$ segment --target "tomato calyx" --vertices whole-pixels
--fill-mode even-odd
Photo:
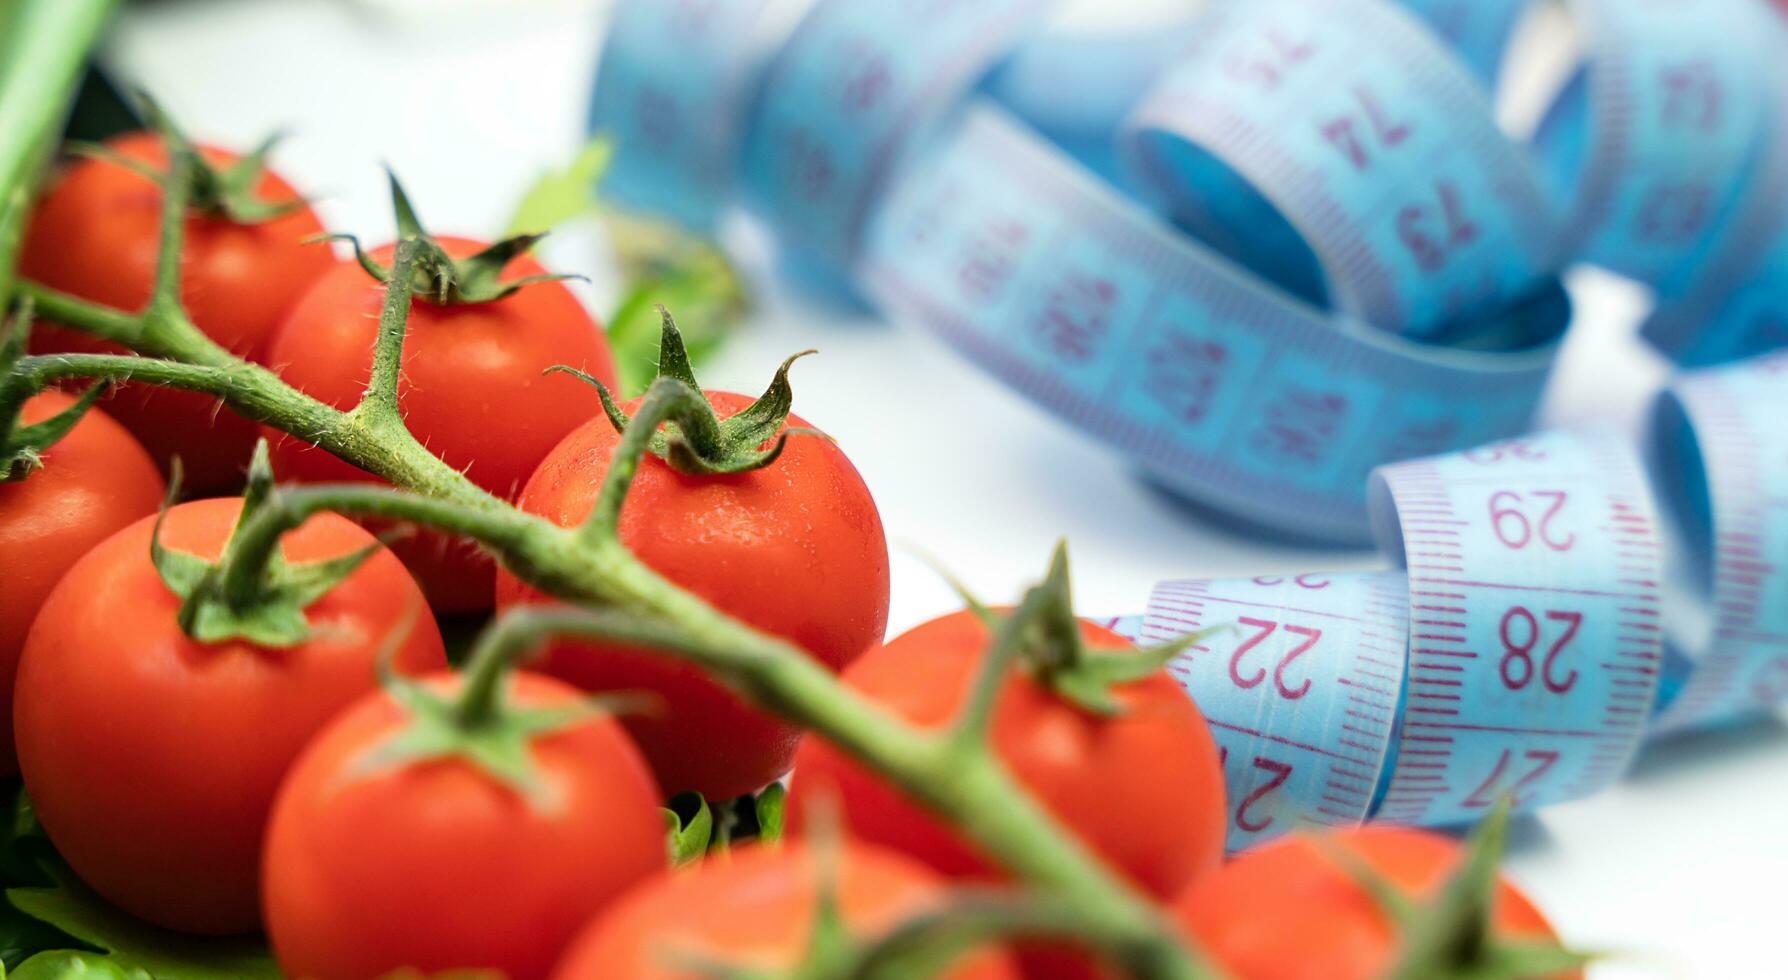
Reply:
[[[498,301],[533,283],[583,278],[574,274],[541,273],[505,280],[500,275],[509,262],[530,250],[546,233],[522,234],[504,238],[465,258],[457,260],[426,231],[395,173],[386,169],[400,240],[415,239],[424,246],[410,274],[413,295],[437,306],[467,305]],[[356,235],[337,233],[319,236],[319,240],[349,242],[359,265],[380,283],[390,283],[394,270],[368,255]]]
[[[912,913],[872,936],[857,935],[846,920],[840,890],[844,852],[840,830],[821,821],[809,821],[812,828],[792,854],[805,850],[815,883],[815,900],[806,943],[796,964],[780,969],[747,968],[667,946],[664,955],[680,970],[713,980],[900,980],[941,975],[961,957],[988,943],[1014,937],[1069,938],[1091,934],[1083,920],[1042,896],[977,888],[954,888],[933,906]]]
[[[1074,612],[1066,541],[1056,543],[1045,578],[1027,591],[1017,609],[1008,614],[988,607],[957,582],[950,580],[954,589],[995,638],[985,667],[989,680],[1014,660],[1031,678],[1063,700],[1099,717],[1118,717],[1125,711],[1112,689],[1143,679],[1163,669],[1171,660],[1213,632],[1205,630],[1183,636],[1166,643],[1126,652],[1093,651],[1082,637],[1079,620]]]
[[[24,402],[36,393],[35,387],[15,376],[13,369],[26,354],[31,310],[27,299],[0,332],[0,483],[21,481],[43,466],[42,453],[70,432],[108,387],[107,383],[99,382],[88,387],[72,405],[52,417],[30,425],[19,425]]]
[[[188,181],[188,210],[205,216],[241,225],[261,224],[293,213],[306,207],[304,199],[266,200],[256,191],[265,172],[268,155],[286,135],[280,131],[269,135],[254,149],[223,169],[211,164],[157,102],[141,90],[134,96],[151,128],[163,139],[170,159],[180,155],[190,161]],[[103,144],[71,140],[66,146],[75,155],[116,165],[164,187],[178,169],[173,167],[163,170],[119,153]]]
[[[816,429],[801,427],[783,429],[792,408],[792,389],[787,374],[795,361],[816,351],[802,351],[784,359],[765,391],[750,405],[724,420],[718,417],[696,379],[680,333],[669,311],[659,306],[662,324],[658,372],[647,391],[674,391],[664,415],[664,425],[652,433],[645,450],[683,474],[712,475],[740,473],[769,466],[779,457],[790,437],[800,435],[826,436]],[[546,370],[570,374],[596,388],[608,419],[617,432],[625,432],[632,418],[617,405],[606,385],[593,376],[562,364]]]
[[[298,564],[286,564],[276,545],[261,554],[250,554],[239,546],[240,532],[254,515],[277,501],[265,438],[258,442],[248,474],[241,512],[221,559],[215,562],[167,548],[160,542],[163,522],[179,491],[179,470],[177,458],[167,500],[156,520],[150,546],[152,563],[165,586],[181,600],[177,621],[184,634],[201,643],[211,644],[240,639],[265,648],[289,648],[305,642],[312,634],[304,610],[330,591],[384,545],[377,542],[334,559]]]
[[[1502,939],[1493,934],[1493,906],[1498,884],[1498,868],[1504,847],[1511,807],[1506,795],[1467,840],[1464,859],[1433,900],[1419,904],[1355,854],[1315,834],[1310,840],[1333,861],[1337,863],[1371,898],[1402,937],[1402,957],[1386,975],[1389,980],[1513,980],[1549,977],[1581,969],[1597,957],[1550,942]]]
[[[519,641],[499,627],[485,631],[471,655],[457,695],[439,693],[422,683],[397,674],[391,664],[409,628],[403,626],[387,639],[378,660],[381,686],[407,716],[400,730],[371,748],[355,763],[358,774],[368,775],[414,764],[450,760],[462,761],[537,805],[550,807],[552,787],[540,778],[532,750],[535,740],[587,720],[595,715],[647,711],[656,705],[649,696],[627,693],[590,696],[572,704],[549,707],[524,707],[511,703],[505,692],[516,661],[533,647]]]

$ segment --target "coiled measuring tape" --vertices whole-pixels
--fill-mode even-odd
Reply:
[[[1381,547],[1402,571],[1165,582],[1154,589],[1145,614],[1111,621],[1118,632],[1158,643],[1209,626],[1228,625],[1169,666],[1209,719],[1223,755],[1231,806],[1229,845],[1235,849],[1305,824],[1347,825],[1369,818],[1424,824],[1468,823],[1505,794],[1524,810],[1593,793],[1621,774],[1644,736],[1723,722],[1788,699],[1788,426],[1788,353],[1687,376],[1659,398],[1648,443],[1659,495],[1678,528],[1668,551],[1638,455],[1616,437],[1551,433],[1385,467],[1372,478],[1372,500]],[[1688,593],[1667,598],[1666,571],[1692,570]]]
[[[1705,363],[1760,352],[1784,341],[1778,306],[1788,294],[1788,96],[1782,82],[1783,23],[1762,0],[1699,0],[1695,4],[1582,0],[1572,5],[1588,36],[1583,68],[1528,149],[1496,130],[1486,89],[1524,2],[1507,0],[1218,0],[1207,15],[1130,40],[1044,31],[1047,0],[620,0],[602,56],[590,118],[618,147],[606,188],[611,199],[706,231],[731,202],[742,202],[774,228],[794,265],[844,281],[892,317],[922,323],[1018,390],[1126,453],[1158,481],[1246,521],[1282,532],[1342,542],[1370,541],[1365,475],[1380,464],[1472,446],[1525,431],[1570,313],[1555,273],[1571,259],[1599,261],[1650,281],[1664,300],[1646,335],[1685,362]]]

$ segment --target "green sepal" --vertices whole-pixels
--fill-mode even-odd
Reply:
[[[500,300],[533,283],[585,278],[574,274],[541,273],[508,280],[500,278],[503,270],[513,259],[531,250],[545,236],[543,232],[506,237],[463,259],[454,259],[425,229],[396,175],[387,167],[393,209],[400,239],[415,239],[424,245],[413,270],[411,285],[413,294],[437,306],[476,304]],[[318,236],[318,240],[349,242],[359,265],[370,275],[384,284],[391,281],[392,269],[372,258],[364,249],[356,235],[337,233]]]
[[[24,403],[37,392],[33,386],[21,382],[13,372],[27,352],[32,310],[27,299],[0,328],[0,483],[22,480],[41,466],[43,452],[67,435],[108,388],[107,382],[98,382],[87,388],[74,404],[51,418],[29,425],[19,425]]]
[[[1224,628],[1214,627],[1184,635],[1171,641],[1126,652],[1093,652],[1084,641],[1074,612],[1066,541],[1057,541],[1045,579],[1027,592],[1008,627],[1005,616],[984,606],[958,585],[953,584],[983,622],[992,624],[996,644],[1009,644],[1019,664],[1032,678],[1064,700],[1094,715],[1111,718],[1124,711],[1111,689],[1146,678],[1159,671],[1186,650]]]
[[[276,547],[269,552],[252,596],[231,597],[224,588],[224,569],[234,553],[235,531],[217,563],[163,546],[160,529],[180,489],[177,460],[167,499],[153,526],[150,549],[151,559],[164,585],[181,600],[177,621],[185,634],[205,645],[239,639],[266,648],[288,648],[305,642],[312,635],[304,610],[314,604],[384,546],[377,542],[333,559],[301,564],[287,564]],[[267,440],[258,441],[251,464],[236,532],[268,503],[274,493]]]
[[[146,93],[140,91],[135,95],[144,119],[166,144],[170,156],[186,154],[192,162],[189,208],[200,213],[245,225],[264,223],[303,209],[307,203],[301,198],[271,202],[259,196],[257,187],[265,171],[267,156],[285,135],[278,132],[271,134],[254,149],[226,168],[220,169],[210,164],[161,107]],[[71,146],[76,154],[120,165],[158,183],[166,182],[168,174],[121,156],[102,144],[76,143]]]
[[[462,760],[523,796],[539,801],[547,789],[538,777],[531,746],[534,739],[565,728],[612,709],[618,703],[613,697],[591,698],[577,704],[550,708],[519,708],[508,705],[500,695],[488,717],[469,725],[457,700],[440,696],[414,681],[390,675],[384,681],[387,692],[404,709],[408,720],[400,731],[362,756],[355,765],[356,774],[367,775],[416,763],[452,759]]]
[[[1494,935],[1492,918],[1499,871],[1512,806],[1506,794],[1466,840],[1464,860],[1432,900],[1417,903],[1352,854],[1334,846],[1323,847],[1374,900],[1400,933],[1403,954],[1387,975],[1387,980],[1534,980],[1578,969],[1597,959],[1597,955],[1571,950],[1555,943],[1505,940]]]
[[[788,373],[794,361],[815,351],[803,351],[784,359],[764,392],[753,403],[723,421],[712,409],[696,380],[680,334],[669,311],[659,307],[662,326],[658,373],[652,384],[675,383],[688,388],[687,408],[674,414],[649,440],[646,450],[680,472],[695,475],[735,474],[766,467],[778,459],[792,435],[826,436],[818,430],[800,427],[783,430],[794,399]],[[623,432],[632,419],[615,401],[607,386],[591,375],[561,364],[548,368],[547,373],[559,372],[573,375],[596,389],[605,413],[617,432]]]
[[[667,832],[667,844],[670,862],[674,868],[698,862],[706,853],[713,839],[714,823],[713,810],[700,793],[686,792],[673,797],[669,804],[661,810],[665,820]],[[681,814],[688,810],[691,814],[687,819]]]

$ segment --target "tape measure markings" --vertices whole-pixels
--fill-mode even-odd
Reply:
[[[1063,62],[1062,81],[1100,77],[1074,68],[1077,45],[1055,32],[1028,41],[1046,1],[822,0],[779,36],[765,27],[767,0],[713,0],[699,4],[622,0],[603,63],[592,119],[620,140],[609,189],[618,197],[706,226],[733,180],[810,260],[856,276],[890,313],[914,315],[1046,404],[1130,451],[1165,484],[1256,523],[1342,542],[1365,538],[1364,476],[1375,463],[1479,443],[1521,430],[1543,383],[1566,306],[1552,283],[1494,322],[1475,325],[1448,314],[1480,302],[1503,307],[1555,265],[1561,239],[1540,172],[1494,128],[1483,92],[1411,15],[1365,0],[1229,2],[1204,19],[1163,29],[1112,98],[1063,92],[1064,113],[1050,114],[1050,63]],[[1650,272],[1669,300],[1646,333],[1686,358],[1731,356],[1787,339],[1788,244],[1779,219],[1734,209],[1736,200],[1788,203],[1788,100],[1779,91],[1781,25],[1752,0],[1670,7],[1583,0],[1577,10],[1592,34],[1586,72],[1542,128],[1541,155],[1577,188],[1560,205],[1619,264]],[[1276,221],[1247,221],[1219,247],[1270,271],[1295,265],[1260,258],[1320,246],[1330,294],[1373,321],[1330,315],[1251,278],[1199,244],[1173,238],[1105,185],[1079,173],[1043,139],[972,91],[980,75],[1004,63],[989,89],[1088,140],[1117,135],[1119,109],[1161,71],[1131,123],[1155,106],[1258,157],[1256,168],[1218,145],[1205,148],[1231,172],[1286,189]],[[978,306],[953,296],[895,297],[966,271],[919,256],[874,255],[878,227],[914,219],[902,202],[944,206],[924,190],[948,166],[965,189],[939,233],[960,236],[1017,182],[1033,185],[1015,216],[1047,225],[1011,249],[1075,254],[1009,256],[1018,277]],[[1388,226],[1404,213],[1394,195],[1441,176],[1472,192],[1471,267],[1427,282]],[[1280,88],[1309,98],[1210,99],[1211,88],[1176,92],[1174,79],[1208,74],[1238,93],[1248,78],[1279,77],[1277,62],[1226,61],[1225,50],[1273,24],[1321,43]],[[1661,228],[1694,238],[1682,270],[1647,263],[1659,250],[1631,241],[1642,203],[1691,167],[1728,176],[1720,203],[1662,213]],[[1454,37],[1485,76],[1521,4],[1412,0],[1406,4]],[[1378,184],[1348,179],[1355,146],[1413,125],[1386,159],[1397,175]],[[1156,159],[1153,184],[1225,207],[1219,184]],[[1385,328],[1445,332],[1449,346],[1386,344]],[[1352,119],[1330,142],[1312,105]],[[942,158],[970,148],[999,151],[1005,165]],[[674,113],[640,112],[640,94],[657,91]],[[701,70],[661,55],[690,50]],[[1089,44],[1089,57],[1111,59],[1112,45]],[[652,135],[684,141],[660,150]]]
[[[1577,174],[1563,175],[1576,189],[1562,200],[1572,217],[1570,249],[1619,272],[1656,285],[1667,298],[1683,293],[1727,228],[1732,210],[1750,197],[1762,149],[1778,120],[1771,115],[1781,96],[1756,80],[1771,77],[1783,34],[1775,16],[1756,0],[1710,0],[1695,4],[1634,4],[1618,0],[1579,0],[1574,9],[1585,26],[1591,49],[1584,75],[1572,83],[1549,122],[1562,118],[1589,128],[1589,145]],[[1558,161],[1557,139],[1578,139],[1543,123],[1537,146]],[[1586,118],[1571,114],[1569,100],[1587,96],[1594,110]]]
[[[1661,655],[1661,635],[1642,611],[1658,606],[1659,560],[1645,490],[1636,467],[1612,439],[1545,435],[1442,458],[1397,464],[1382,469],[1373,487],[1385,549],[1407,563],[1411,605],[1445,605],[1455,626],[1416,629],[1409,646],[1411,684],[1403,717],[1403,740],[1419,753],[1398,757],[1378,814],[1396,821],[1454,823],[1473,819],[1502,792],[1564,800],[1592,792],[1622,771],[1643,729]],[[1465,521],[1465,534],[1412,545],[1395,520],[1405,512],[1423,520]],[[1609,683],[1608,668],[1634,665],[1652,670],[1643,689]],[[1599,649],[1613,655],[1592,665],[1581,658]],[[1572,599],[1539,605],[1528,593]]]
[[[1210,624],[1233,623],[1236,629],[1211,637],[1174,660],[1168,668],[1186,689],[1199,692],[1199,703],[1219,746],[1230,791],[1228,845],[1234,850],[1306,823],[1352,825],[1369,814],[1381,778],[1395,725],[1403,679],[1402,643],[1406,625],[1400,572],[1327,576],[1267,577],[1229,582],[1163,582],[1151,595],[1146,616],[1132,622],[1141,640],[1168,639]]]
[[[1490,359],[1500,370],[1482,371],[1474,358],[1402,342],[1360,324],[1339,329],[1310,309],[1289,302],[1121,202],[998,110],[984,105],[969,111],[923,173],[908,177],[889,199],[872,233],[861,272],[865,287],[884,307],[926,323],[979,362],[1069,420],[1132,449],[1150,469],[1182,487],[1192,471],[1201,490],[1270,522],[1292,509],[1310,526],[1351,539],[1360,532],[1356,491],[1349,490],[1385,452],[1431,451],[1459,438],[1488,438],[1520,428],[1552,354],[1548,349]],[[1000,268],[1002,282],[1104,282],[1112,294],[1107,310],[1093,318],[1015,311],[1005,295],[965,296],[958,283],[969,266]],[[1299,471],[1280,499],[1261,501],[1261,479],[1274,479],[1287,457]],[[1535,302],[1532,324],[1557,314],[1550,293]],[[971,254],[991,238],[1016,240],[993,257]],[[1073,246],[1048,254],[1032,244],[1059,234]]]
[[[747,133],[743,155],[748,192],[790,242],[816,261],[847,267],[858,248],[873,203],[914,139],[949,111],[1040,16],[1046,0],[915,0],[896,13],[884,5],[826,0],[809,13],[768,68],[753,125]]]
[[[1161,146],[1180,139],[1219,159],[1275,205],[1317,255],[1338,305],[1390,330],[1425,336],[1454,321],[1475,301],[1518,294],[1548,271],[1555,238],[1545,194],[1533,167],[1490,122],[1488,105],[1475,83],[1407,16],[1386,4],[1334,0],[1321,4],[1256,3],[1245,8],[1230,5],[1207,22],[1209,57],[1189,57],[1169,71],[1128,123],[1130,157],[1170,201],[1189,193]],[[1416,174],[1438,199],[1414,204],[1409,184]],[[1493,214],[1471,201],[1506,199]],[[1400,51],[1398,60],[1373,56],[1386,44]],[[1394,212],[1396,233],[1388,242],[1383,227]]]
[[[1659,716],[1658,725],[1665,732],[1702,726],[1733,714],[1755,710],[1788,695],[1788,593],[1788,563],[1775,556],[1788,536],[1788,438],[1781,432],[1782,409],[1788,406],[1788,355],[1779,355],[1747,365],[1690,375],[1659,401],[1653,436],[1653,454],[1690,433],[1671,428],[1668,412],[1674,409],[1692,433],[1709,510],[1704,514],[1682,504],[1680,484],[1666,481],[1684,523],[1694,523],[1692,539],[1709,550],[1701,558],[1708,571],[1701,598],[1712,608],[1713,623],[1702,649],[1689,651],[1695,666],[1685,685]],[[1676,457],[1654,458],[1654,465],[1684,465]]]

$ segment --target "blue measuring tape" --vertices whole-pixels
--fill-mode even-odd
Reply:
[[[1762,0],[1702,0],[1692,5],[1583,0],[1572,6],[1588,37],[1582,68],[1526,150],[1496,130],[1487,92],[1524,2],[1499,0],[1227,0],[1205,15],[1139,36],[1079,36],[1046,28],[1049,0],[620,0],[599,67],[590,124],[617,140],[606,191],[612,200],[704,231],[740,202],[774,228],[792,264],[845,283],[893,318],[923,324],[1018,390],[1125,452],[1158,481],[1236,517],[1280,532],[1354,544],[1371,540],[1365,476],[1378,465],[1508,438],[1526,429],[1570,314],[1555,275],[1566,260],[1589,259],[1644,279],[1662,299],[1645,335],[1687,364],[1730,360],[1781,345],[1788,299],[1788,87],[1783,86],[1784,25]]]
[[[1643,737],[1722,723],[1788,700],[1788,415],[1788,353],[1687,376],[1659,397],[1647,443],[1654,483],[1670,520],[1661,524],[1636,454],[1614,437],[1555,433],[1504,441],[1468,451],[1388,466],[1374,476],[1371,494],[1381,546],[1403,571],[1166,582],[1156,587],[1143,614],[1109,621],[1119,633],[1158,643],[1209,626],[1231,624],[1169,666],[1205,713],[1223,753],[1231,807],[1229,845],[1236,849],[1305,824],[1351,824],[1367,818],[1430,824],[1468,823],[1506,793],[1524,810],[1591,794],[1622,774]],[[1670,590],[1666,569],[1685,572],[1681,589]]]

